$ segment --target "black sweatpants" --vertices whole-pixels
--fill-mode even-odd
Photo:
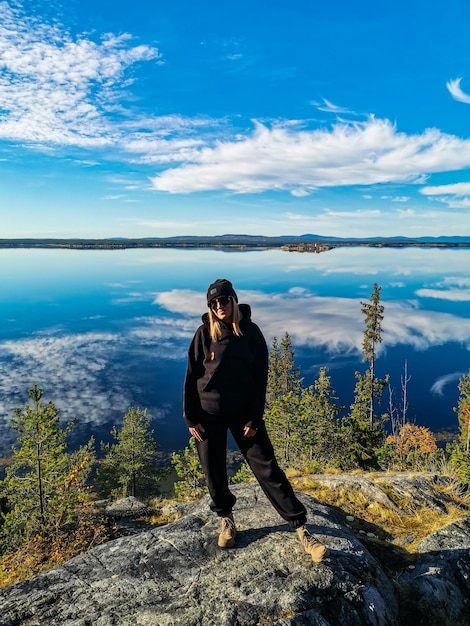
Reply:
[[[289,523],[292,527],[296,528],[306,523],[306,509],[296,496],[291,485],[282,469],[278,465],[271,442],[263,422],[254,437],[243,437],[243,424],[238,421],[224,419],[219,416],[210,417],[200,421],[205,429],[203,442],[196,441],[199,456],[206,478],[210,495],[212,499],[211,509],[220,516],[226,516],[230,514],[237,499],[229,489],[226,460],[227,440],[227,431],[230,430],[239,448],[265,494],[281,517]]]

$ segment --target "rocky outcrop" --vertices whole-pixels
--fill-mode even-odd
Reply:
[[[470,518],[466,518],[458,523],[449,525],[418,543],[417,550],[419,555],[413,569],[398,576],[397,583],[403,599],[417,607],[415,614],[420,613],[423,619],[422,623],[454,626],[462,624],[470,624]]]
[[[411,568],[409,559],[400,558],[400,549],[382,539],[380,550],[375,547],[377,533],[359,533],[352,520],[304,494],[298,493],[308,510],[310,530],[330,549],[328,558],[317,565],[304,553],[295,533],[277,515],[257,485],[250,484],[232,488],[238,499],[234,510],[238,531],[236,549],[220,550],[217,546],[218,520],[209,510],[207,497],[187,508],[184,517],[171,524],[117,539],[95,548],[60,567],[0,592],[0,626],[230,626],[319,626],[354,625],[391,626],[409,623],[417,626],[424,614],[427,624],[448,624],[467,623],[470,586],[470,522],[467,518],[432,535],[418,545],[418,553]],[[361,477],[372,499],[375,488],[390,500],[390,489]]]
[[[105,512],[107,516],[120,518],[123,517],[135,517],[143,514],[148,511],[146,505],[133,496],[128,496],[105,506]]]

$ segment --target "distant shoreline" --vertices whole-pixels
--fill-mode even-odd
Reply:
[[[223,235],[221,236],[197,236],[158,238],[120,238],[94,239],[30,238],[0,239],[0,249],[25,248],[88,250],[117,250],[143,248],[212,249],[237,251],[269,250],[278,249],[289,252],[311,252],[316,253],[323,252],[339,247],[382,247],[405,248],[410,247],[455,248],[470,248],[470,237],[410,238],[401,237],[391,238],[344,239],[323,237],[311,235],[270,237],[246,235]]]

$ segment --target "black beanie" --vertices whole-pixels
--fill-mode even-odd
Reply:
[[[233,288],[232,283],[226,279],[218,279],[209,286],[207,293],[207,300],[208,306],[213,299],[224,295],[231,296],[238,302],[237,294]]]

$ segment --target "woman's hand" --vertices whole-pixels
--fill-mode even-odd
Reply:
[[[198,424],[193,427],[190,427],[189,430],[190,434],[198,441],[203,441],[203,433],[205,433],[205,430],[201,424]]]
[[[244,426],[243,432],[243,436],[246,437],[252,437],[256,435],[257,431],[257,430],[252,428],[248,426]]]

